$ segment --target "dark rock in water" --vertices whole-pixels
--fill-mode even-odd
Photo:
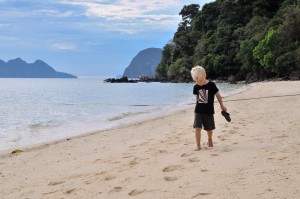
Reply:
[[[121,77],[123,78],[109,78],[104,80],[104,82],[111,83],[136,83],[139,81],[137,80],[130,80],[126,77]]]
[[[148,77],[150,76],[141,76],[138,81],[141,82],[160,82],[160,80],[159,79],[152,76]]]
[[[149,48],[139,52],[132,60],[130,64],[125,70],[123,75],[124,77],[133,78],[138,78],[141,76],[153,76],[155,75],[155,71],[162,58],[162,49],[158,48]]]
[[[129,83],[146,82],[148,83],[152,82],[169,83],[189,83],[193,82],[190,76],[188,75],[181,75],[181,76],[174,78],[167,78],[161,77],[161,78],[150,76],[142,76],[138,79],[130,80],[126,77],[118,78],[109,78],[104,80],[104,82],[111,83]]]
[[[55,71],[53,68],[44,62],[40,60],[37,60],[33,63],[27,63],[18,57],[17,59],[11,60],[7,62],[7,63],[2,60],[0,60],[0,78],[77,78],[76,76],[69,74]]]

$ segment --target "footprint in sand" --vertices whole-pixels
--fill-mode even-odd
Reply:
[[[93,182],[87,180],[83,182],[86,183],[84,184],[88,185],[92,183]]]
[[[49,186],[53,186],[65,183],[65,181],[58,181],[56,182],[51,182],[47,185]]]
[[[218,136],[218,137],[221,141],[225,141],[226,140],[225,137],[221,136]]]
[[[181,142],[185,140],[186,139],[184,139],[180,136],[181,137],[175,136],[176,141],[180,141]]]
[[[167,153],[167,150],[160,150],[157,152],[162,153]]]
[[[187,157],[192,155],[194,153],[185,153],[180,155],[182,156],[180,157]]]
[[[114,187],[113,189],[109,191],[109,193],[113,193],[122,191],[123,188],[121,187]]]
[[[109,181],[115,179],[117,177],[114,175],[106,175],[104,179],[105,181]]]
[[[113,174],[111,174],[111,173],[107,171],[102,171],[104,172],[96,173],[95,176],[102,176],[100,177],[104,176],[104,178],[102,178],[106,181],[109,181],[114,179],[117,177]]]
[[[163,170],[163,172],[169,172],[180,169],[181,168],[183,167],[180,165],[172,165],[165,167]]]
[[[226,148],[223,150],[221,151],[223,152],[229,152],[233,150]]]
[[[172,142],[168,143],[173,145],[175,144],[178,144],[180,142]]]
[[[280,139],[289,137],[290,136],[283,134],[285,135],[281,135],[274,137],[276,138],[280,138]]]
[[[146,190],[133,190],[127,195],[133,196],[138,195],[144,192]]]
[[[121,158],[124,158],[122,159],[132,158],[134,156],[125,156]]]
[[[212,194],[210,193],[199,193],[192,197],[193,198],[197,198],[199,196],[204,196]]]
[[[200,160],[196,157],[194,158],[189,158],[188,161],[193,163],[194,162],[199,162]]]
[[[70,194],[76,190],[77,189],[71,189],[67,191],[66,190],[65,194]]]
[[[136,165],[140,162],[137,161],[138,158],[135,158],[129,162],[129,165],[132,166]]]
[[[176,177],[164,177],[165,181],[175,181],[179,178]]]
[[[94,162],[96,163],[100,161],[102,161],[102,159],[98,158],[100,159],[96,159]]]
[[[278,158],[278,160],[284,160],[288,158],[289,157],[281,157],[283,158]]]
[[[144,146],[150,143],[151,142],[143,142],[138,145],[140,146]]]
[[[52,194],[59,192],[59,190],[50,192],[46,193],[43,193],[43,197],[44,196]]]

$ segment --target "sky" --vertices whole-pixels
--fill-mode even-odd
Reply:
[[[141,50],[152,47],[159,48],[163,48],[173,37],[181,20],[179,13],[184,5],[195,4],[199,4],[201,9],[204,4],[214,0],[100,0],[0,0],[0,59],[6,62],[12,59],[20,58],[29,63],[33,63],[36,60],[42,60],[58,71],[70,73],[80,77],[93,77],[122,75],[125,69],[130,63],[130,62]]]

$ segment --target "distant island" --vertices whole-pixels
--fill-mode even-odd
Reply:
[[[28,63],[23,60],[20,58],[15,58],[17,59],[10,60],[7,62],[2,61],[4,60],[0,60],[0,78],[78,78],[75,76],[67,73],[55,71],[53,68],[44,62],[40,60],[37,60],[33,63]]]
[[[155,72],[157,67],[161,60],[162,56],[162,49],[158,48],[148,48],[143,50],[142,50],[134,57],[129,65],[125,70],[123,74],[123,77],[134,78],[139,78],[142,76],[155,76]]]

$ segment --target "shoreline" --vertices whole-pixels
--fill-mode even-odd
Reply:
[[[38,150],[45,148],[51,145],[54,145],[72,140],[88,137],[97,134],[99,134],[118,129],[127,128],[138,124],[142,124],[146,122],[152,121],[166,117],[167,117],[174,114],[180,113],[186,109],[192,109],[194,108],[194,104],[188,103],[183,107],[178,107],[177,106],[175,110],[169,110],[171,109],[165,107],[161,110],[152,112],[147,115],[143,114],[141,118],[134,118],[138,115],[133,116],[129,119],[125,119],[125,118],[119,120],[124,120],[124,119],[127,121],[122,121],[122,123],[118,124],[112,124],[112,125],[108,127],[104,127],[103,129],[96,129],[91,131],[87,131],[65,138],[58,139],[31,144],[0,150],[0,157],[6,157],[12,155],[12,152],[16,150],[22,150],[23,152],[27,152],[31,151]]]
[[[30,144],[25,146],[15,147],[8,149],[0,150],[0,158],[3,157],[8,157],[14,154],[11,153],[16,150],[20,150],[24,152],[28,152],[32,151],[39,150],[46,148],[52,145],[56,145],[62,143],[87,137],[99,134],[124,128],[128,128],[137,125],[161,119],[175,114],[175,115],[184,111],[184,109],[194,109],[194,104],[188,104],[184,107],[181,107],[178,109],[171,111],[167,111],[167,112],[163,114],[155,112],[151,113],[150,117],[145,115],[145,116],[141,118],[134,119],[124,123],[120,124],[116,124],[110,127],[105,128],[92,131],[83,132],[83,133],[65,138],[43,142],[38,143],[34,144]]]
[[[9,155],[12,151],[17,150],[27,150],[31,148],[39,148],[43,145],[48,145],[54,143],[58,143],[72,139],[78,137],[87,136],[91,134],[100,133],[105,131],[123,126],[127,124],[132,124],[137,123],[143,121],[151,120],[156,118],[171,114],[175,111],[175,112],[183,110],[194,104],[192,102],[194,98],[192,95],[191,98],[184,101],[173,104],[166,104],[160,107],[152,108],[150,112],[144,111],[146,110],[137,111],[122,113],[107,118],[108,123],[101,127],[95,123],[96,124],[91,124],[98,126],[95,128],[85,129],[84,125],[79,124],[79,128],[73,131],[72,130],[69,125],[66,126],[67,132],[73,132],[73,136],[69,134],[71,133],[67,133],[67,135],[62,134],[61,136],[59,135],[53,138],[49,137],[48,141],[45,139],[37,140],[34,144],[34,141],[26,144],[23,140],[18,146],[13,146],[2,149],[0,149],[0,157],[4,155]],[[235,88],[229,89],[227,93],[222,95],[226,97],[237,94],[243,92],[251,87],[250,85],[241,85],[240,84],[241,88]],[[75,122],[73,126],[76,126]],[[60,130],[63,131],[62,127]],[[81,131],[78,130],[80,127]],[[44,135],[47,136],[47,134]]]
[[[220,107],[215,103],[215,113],[216,129],[213,136],[214,142],[214,148],[207,147],[207,135],[203,131],[201,143],[203,146],[201,151],[195,152],[194,131],[192,127],[194,105],[190,105],[185,110],[175,111],[163,116],[149,120],[131,123],[107,130],[74,138],[67,141],[46,145],[14,155],[9,155],[0,158],[0,195],[6,198],[130,198],[173,198],[177,199],[188,198],[293,198],[297,199],[300,194],[299,164],[300,144],[298,132],[300,127],[300,80],[291,82],[273,82],[257,83],[244,92],[227,97],[224,101],[232,120],[229,124],[220,113]],[[260,99],[241,100],[254,97]],[[281,96],[270,98],[262,98],[268,96]]]

